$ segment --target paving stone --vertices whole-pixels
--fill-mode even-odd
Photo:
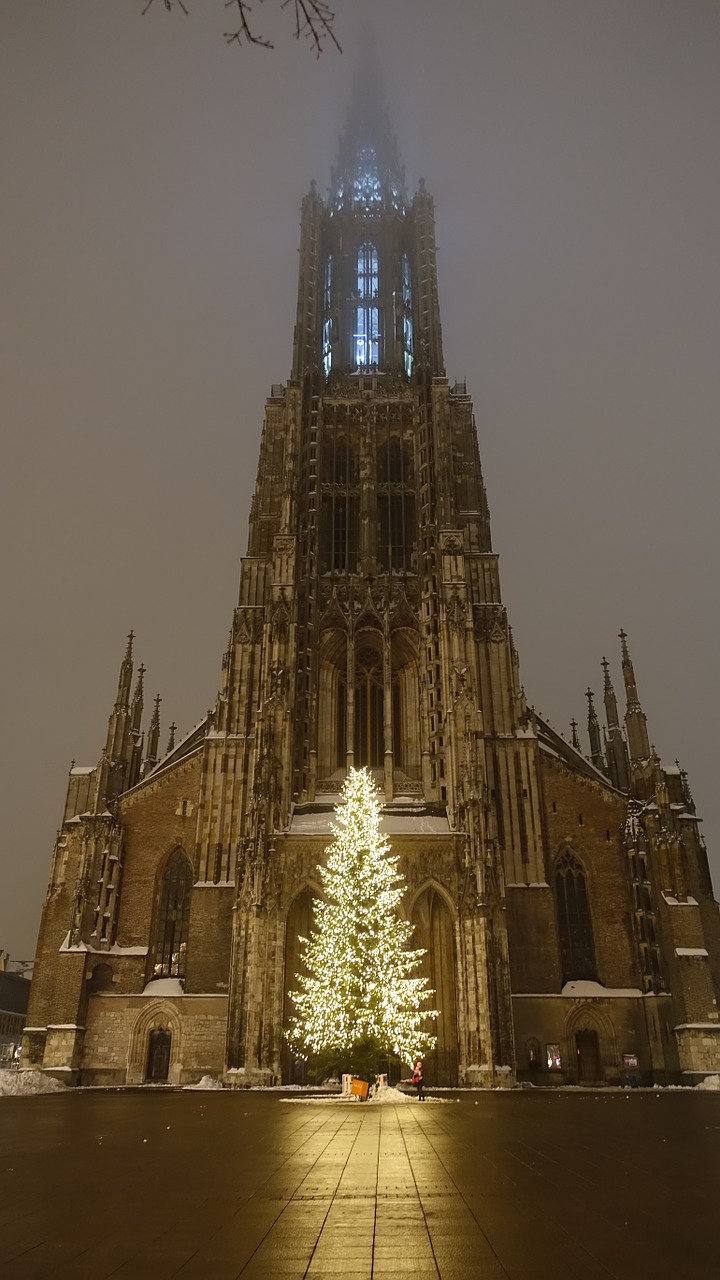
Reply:
[[[449,1280],[522,1280],[545,1273],[557,1280],[720,1280],[716,1208],[720,1195],[720,1096],[711,1094],[518,1093],[472,1095],[453,1107],[340,1109],[283,1104],[276,1094],[91,1094],[0,1100],[3,1155],[0,1165],[0,1274],[19,1280],[316,1280],[332,1275],[351,1280],[412,1276]]]

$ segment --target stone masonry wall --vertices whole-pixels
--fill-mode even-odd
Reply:
[[[80,1075],[80,1084],[123,1084],[142,1083],[145,1077],[149,1036],[154,1027],[164,1027],[172,1032],[171,1062],[169,1083],[179,1084],[194,1083],[206,1073],[219,1078],[223,1072],[227,1018],[227,998],[223,996],[181,996],[161,999],[139,996],[118,996],[102,994],[90,997]]]

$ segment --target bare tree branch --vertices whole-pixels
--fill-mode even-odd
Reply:
[[[188,16],[188,10],[182,0],[163,0],[166,11],[170,12],[172,9],[174,4],[177,3],[186,16]],[[143,16],[147,13],[153,2],[153,0],[148,0],[142,11]]]
[[[295,38],[299,40],[304,35],[310,42],[319,58],[323,50],[323,42],[330,39],[341,53],[342,50],[333,28],[335,13],[325,0],[282,0],[282,9],[293,6],[295,18]]]
[[[327,0],[279,0],[280,9],[291,8],[295,21],[294,38],[300,40],[302,36],[309,41],[318,58],[329,40],[339,51],[343,51],[334,31],[335,13]],[[248,15],[252,12],[252,5],[246,0],[224,0],[225,8],[238,10],[240,25],[237,30],[223,32],[226,43],[248,44],[274,50],[274,44],[256,33],[251,26]],[[184,0],[161,0],[168,13],[177,5],[187,17],[189,11]],[[146,0],[141,14],[145,15],[155,0]]]
[[[253,7],[245,0],[225,0],[225,8],[237,7],[240,16],[241,26],[237,31],[223,33],[227,44],[236,42],[240,45],[244,42],[250,44],[254,44],[267,49],[274,49],[274,44],[252,33],[248,22],[247,15]]]

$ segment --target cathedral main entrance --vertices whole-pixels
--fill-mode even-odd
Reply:
[[[309,887],[299,893],[293,901],[288,912],[286,923],[285,950],[285,989],[283,1007],[283,1031],[288,1026],[295,1009],[289,993],[297,988],[296,975],[305,970],[301,960],[302,945],[300,937],[309,937],[312,929],[313,915],[313,903],[316,896]],[[302,1059],[298,1059],[293,1056],[283,1034],[281,1053],[281,1072],[283,1084],[306,1084],[306,1064]]]
[[[424,1060],[424,1077],[427,1085],[455,1086],[458,1082],[458,1055],[456,966],[454,924],[450,908],[442,895],[430,885],[421,895],[415,904],[412,915],[415,931],[411,944],[415,948],[423,948],[426,952],[422,959],[421,972],[426,976],[433,991],[432,1004],[440,1011],[436,1024],[428,1023],[428,1029],[438,1037],[435,1051]]]

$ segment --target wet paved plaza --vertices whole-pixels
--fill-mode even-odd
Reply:
[[[578,1280],[709,1280],[720,1275],[720,1093],[518,1092],[462,1095],[460,1102],[383,1106],[290,1104],[274,1093],[90,1093],[0,1100],[0,1276],[21,1280],[166,1280],[233,1280],[398,1277]]]

